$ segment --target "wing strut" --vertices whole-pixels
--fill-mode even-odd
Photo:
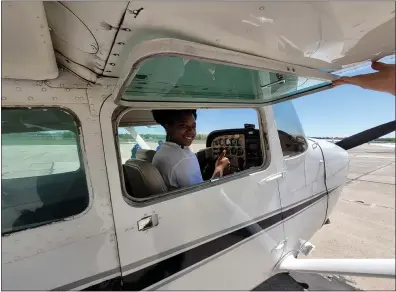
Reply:
[[[295,255],[287,255],[280,263],[278,267],[279,271],[284,272],[288,272],[292,271],[306,273],[336,274],[341,275],[363,276],[368,277],[395,278],[395,259],[298,259],[293,256]]]

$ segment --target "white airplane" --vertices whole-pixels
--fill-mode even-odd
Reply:
[[[361,62],[395,54],[395,7],[392,1],[245,2],[159,1],[136,1],[128,2],[52,2],[30,1],[2,2],[2,286],[6,290],[142,290],[250,290],[277,273],[293,271],[382,277],[395,277],[395,259],[304,259],[313,249],[310,239],[328,220],[342,193],[348,170],[348,149],[396,130],[394,121],[335,143],[306,138],[290,100],[329,88],[342,71]],[[154,135],[164,135],[164,130],[155,122],[151,113],[152,109],[198,109],[197,124],[202,119],[214,129],[201,144],[197,140],[193,143],[205,182],[171,191],[151,161],[157,145]],[[231,165],[230,174],[211,180],[213,164],[221,149],[226,149]],[[130,157],[134,142],[141,146],[134,159]],[[240,112],[249,112],[249,121],[238,119]],[[122,133],[131,133],[130,145],[123,140]],[[221,122],[222,128],[214,113],[229,117]]]

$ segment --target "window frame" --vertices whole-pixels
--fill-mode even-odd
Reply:
[[[115,147],[118,168],[121,185],[121,192],[124,200],[129,206],[140,208],[156,204],[183,196],[216,186],[263,171],[269,167],[271,162],[271,149],[266,137],[268,137],[268,133],[264,132],[265,118],[261,116],[260,111],[261,106],[257,105],[256,107],[238,107],[241,108],[249,108],[256,111],[259,128],[261,150],[263,154],[263,161],[261,165],[256,167],[252,167],[246,170],[219,178],[208,180],[198,184],[156,195],[149,199],[143,199],[135,198],[128,194],[125,185],[125,178],[122,165],[122,160],[118,136],[118,130],[120,121],[127,112],[135,110],[143,110],[138,108],[124,107],[120,110],[115,109],[113,113],[112,123],[114,143]],[[158,125],[155,123],[137,123],[131,123],[130,125],[142,126],[149,125]],[[235,109],[235,107],[222,107],[224,108],[213,107],[213,109]],[[156,109],[162,109],[164,108],[154,107],[150,109],[143,109],[148,111]],[[210,107],[206,107],[198,109],[211,109]]]
[[[34,109],[55,109],[62,110],[68,113],[73,119],[75,123],[76,127],[76,143],[80,165],[80,169],[68,172],[71,173],[75,173],[82,170],[82,167],[84,172],[85,181],[87,185],[87,193],[88,203],[86,207],[79,213],[59,219],[51,221],[47,221],[37,225],[13,231],[5,232],[1,232],[1,238],[6,237],[14,234],[18,234],[29,230],[33,230],[44,227],[54,224],[58,224],[64,221],[68,221],[80,218],[89,212],[93,205],[93,197],[91,185],[91,180],[89,176],[88,165],[88,161],[84,151],[85,147],[84,140],[83,130],[81,121],[76,113],[71,109],[67,107],[60,105],[50,105],[46,106],[40,105],[2,105],[0,110],[19,109],[23,109],[27,110]]]

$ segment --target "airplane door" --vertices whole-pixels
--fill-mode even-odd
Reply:
[[[111,193],[122,273],[123,289],[132,290],[148,289],[157,290],[220,290],[237,289],[246,290],[253,289],[271,275],[274,267],[283,254],[283,244],[284,236],[277,178],[283,162],[279,155],[272,155],[270,163],[234,179],[230,178],[222,184],[223,177],[218,181],[210,182],[175,193],[171,196],[149,202],[141,203],[128,199],[123,189],[117,150],[120,144],[112,139],[103,139]],[[100,117],[103,136],[113,137],[112,115],[117,106],[109,99],[102,108]],[[263,125],[271,122],[272,112],[262,108],[261,116],[270,115]],[[276,140],[269,138],[269,149],[277,149]],[[132,116],[144,115],[142,109]],[[277,133],[271,129],[268,135],[273,136]]]
[[[284,173],[284,178],[279,181],[279,187],[284,216],[285,218],[284,223],[287,251],[298,250],[304,243],[310,239],[313,235],[322,225],[324,221],[327,207],[327,193],[324,184],[324,173],[323,158],[320,149],[318,145],[306,139],[304,132],[296,112],[291,101],[288,101],[273,105],[274,115],[278,130],[281,147],[283,153]]]

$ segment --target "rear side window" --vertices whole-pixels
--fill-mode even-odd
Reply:
[[[1,198],[2,206],[2,235],[46,224],[79,214],[87,208],[89,201],[89,196],[79,140],[78,127],[75,116],[64,110],[55,108],[44,109],[40,108],[20,108],[16,109],[2,109],[2,194]]]
[[[273,105],[273,109],[279,137],[283,154],[285,158],[286,157],[297,155],[304,152],[307,148],[307,144],[305,139],[305,135],[304,131],[294,107],[291,101],[286,101]]]

